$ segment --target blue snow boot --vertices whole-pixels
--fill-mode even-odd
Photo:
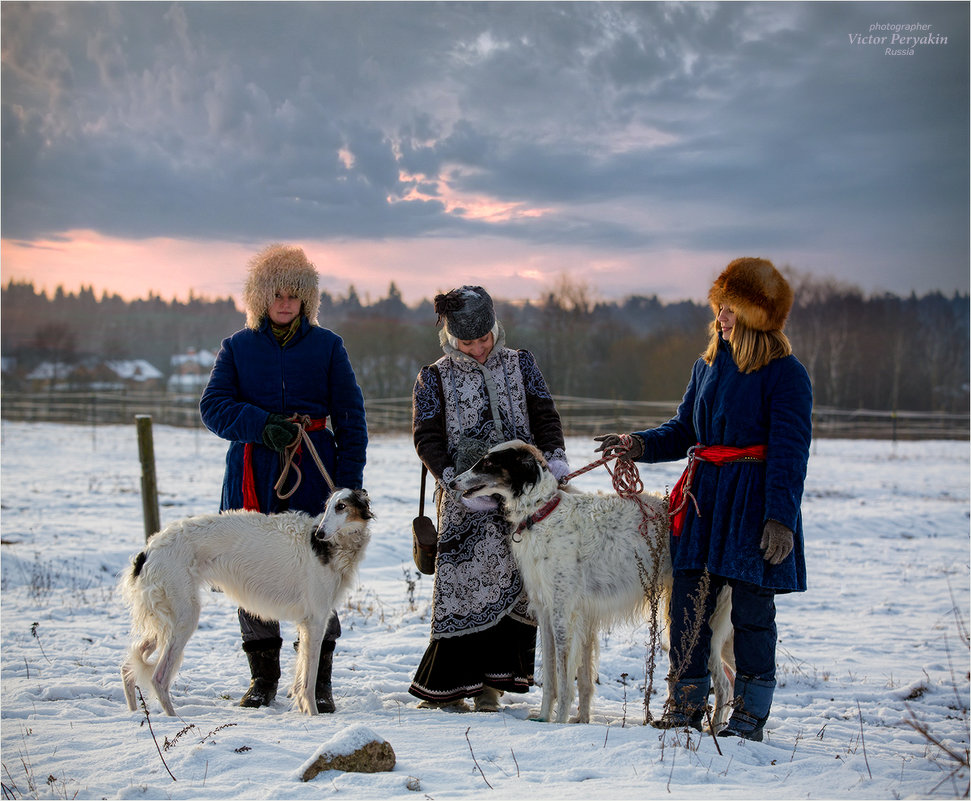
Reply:
[[[693,728],[701,732],[707,706],[711,680],[709,674],[703,677],[674,681],[668,680],[668,699],[661,717],[651,721],[651,725],[659,729],[682,728]]]
[[[736,676],[735,685],[734,710],[728,723],[718,732],[719,736],[737,736],[741,738],[758,742],[763,741],[763,729],[768,718],[776,682],[772,680],[767,681],[744,676]]]

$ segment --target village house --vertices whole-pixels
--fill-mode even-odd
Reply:
[[[29,389],[34,392],[80,390],[114,391],[133,390],[149,391],[162,389],[164,376],[155,366],[143,359],[121,360],[95,360],[83,361],[73,365],[60,362],[42,362],[27,375],[26,379]]]
[[[197,351],[193,348],[189,348],[185,354],[177,354],[171,357],[171,374],[168,380],[168,390],[172,393],[179,393],[200,394],[208,382],[211,370],[215,362],[216,357],[214,353],[206,349]]]

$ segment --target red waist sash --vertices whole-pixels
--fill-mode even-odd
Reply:
[[[255,443],[247,442],[244,447],[242,484],[243,506],[244,510],[260,511],[258,497],[256,491],[252,456]],[[294,415],[288,420],[302,426],[307,432],[320,430],[326,428],[326,417],[317,419]],[[296,450],[299,455],[302,447],[302,442],[298,437]]]
[[[687,512],[687,504],[690,497],[700,517],[697,502],[691,492],[693,477],[698,461],[705,461],[719,466],[738,461],[765,461],[767,448],[764,444],[743,447],[723,446],[704,446],[699,443],[689,449],[687,466],[670,494],[669,507],[672,535],[681,536]]]

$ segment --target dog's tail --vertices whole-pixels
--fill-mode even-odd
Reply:
[[[152,687],[152,676],[157,665],[157,655],[163,645],[168,642],[174,629],[174,610],[161,582],[159,582],[146,551],[142,551],[135,556],[131,567],[124,572],[120,582],[120,591],[131,618],[131,640],[125,665],[134,675],[135,683],[146,690]]]

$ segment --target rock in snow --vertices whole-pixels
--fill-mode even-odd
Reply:
[[[322,745],[315,755],[301,766],[299,773],[300,779],[305,782],[315,778],[321,771],[336,770],[347,772],[374,773],[393,770],[396,760],[394,751],[389,743],[365,726],[355,726],[346,729]]]

